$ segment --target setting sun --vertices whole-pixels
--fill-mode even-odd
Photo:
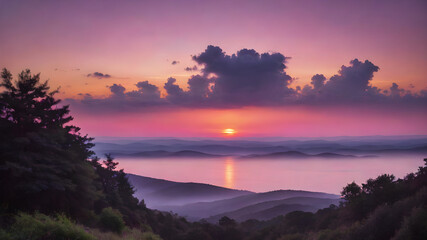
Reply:
[[[235,129],[227,128],[228,129],[224,129],[222,132],[223,134],[230,135],[234,135],[236,133]]]

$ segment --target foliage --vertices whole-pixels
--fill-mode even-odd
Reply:
[[[57,91],[50,91],[47,82],[40,82],[40,74],[32,75],[29,70],[21,71],[16,82],[12,80],[12,76],[8,70],[3,69],[1,86],[4,91],[0,95],[0,159],[0,207],[1,211],[0,224],[10,224],[9,218],[3,217],[20,211],[31,212],[37,211],[48,214],[62,212],[83,223],[90,225],[94,223],[103,208],[112,207],[119,210],[127,224],[132,227],[136,227],[146,224],[147,209],[144,204],[139,202],[133,195],[134,189],[129,183],[123,170],[116,170],[117,163],[108,155],[103,164],[99,163],[99,158],[93,156],[91,138],[81,135],[78,127],[69,124],[73,118],[69,115],[69,106],[60,106],[60,100],[53,98]]]
[[[17,210],[49,212],[64,212],[75,217],[80,217],[86,215],[88,210],[92,208],[94,203],[100,196],[94,185],[95,173],[87,160],[93,153],[90,149],[93,145],[90,138],[80,135],[78,126],[67,125],[73,118],[68,115],[69,111],[68,106],[57,106],[61,102],[53,97],[57,91],[50,92],[47,82],[41,83],[39,74],[34,75],[28,70],[21,72],[17,81],[13,82],[10,72],[5,69],[1,72],[2,82],[0,86],[5,89],[0,96],[0,166],[0,182],[9,184],[0,184],[0,205],[12,210]]]
[[[100,219],[99,220],[102,227],[103,228],[117,233],[121,233],[124,229],[125,228],[125,224],[119,211],[115,210],[110,207],[103,209],[100,215]]]
[[[294,234],[287,234],[280,237],[279,240],[304,240],[305,238],[305,236],[301,234],[296,233]]]
[[[95,204],[95,209],[99,211],[104,208],[110,206],[120,211],[127,225],[134,227],[140,226],[141,224],[145,223],[145,219],[147,210],[143,202],[139,203],[138,199],[133,196],[134,192],[133,186],[131,186],[123,169],[119,170],[116,170],[118,163],[107,153],[106,158],[101,165],[100,159],[96,157],[91,160],[91,163],[95,170],[98,177],[96,180],[101,188],[105,198],[99,199]]]
[[[83,240],[89,239],[91,240],[95,239],[110,240],[162,240],[159,236],[151,232],[143,232],[137,229],[127,229],[121,234],[110,232],[106,232],[88,228],[85,229],[81,226],[74,223],[68,218],[63,215],[58,215],[55,217],[50,217],[46,215],[38,213],[32,215],[21,213],[15,217],[15,222],[7,231],[0,229],[0,239],[9,240],[25,240],[29,239],[38,240],[66,240],[70,239]]]
[[[228,218],[230,217],[224,216],[220,219],[219,220],[219,225],[223,227],[235,227],[237,224],[235,220]]]
[[[0,228],[0,239],[5,240],[12,240],[12,237],[10,233],[5,230]]]
[[[141,230],[135,229],[125,229],[123,233],[119,235],[118,233],[100,231],[96,229],[89,229],[90,233],[97,239],[108,240],[162,240],[162,238],[155,234],[151,232],[142,232]]]
[[[404,239],[420,240],[427,239],[427,209],[424,207],[417,207],[419,208],[414,208],[409,216],[405,218],[401,228],[400,229],[392,240],[406,240]]]
[[[86,232],[83,227],[75,224],[69,219],[63,215],[59,215],[55,218],[47,216],[43,214],[37,213],[33,215],[25,214],[26,213],[21,213],[16,216],[15,223],[11,227],[9,231],[10,239],[17,240],[25,240],[30,239],[39,240],[65,240],[70,239],[89,240],[96,239],[92,235]]]

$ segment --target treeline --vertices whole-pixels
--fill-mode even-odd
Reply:
[[[409,174],[404,179],[396,179],[391,175],[382,175],[359,186],[355,183],[348,184],[343,190],[343,203],[339,206],[332,205],[315,213],[295,212],[266,221],[250,220],[240,223],[226,217],[222,218],[217,225],[203,221],[192,223],[177,215],[147,209],[144,203],[133,197],[134,189],[129,183],[123,170],[117,169],[117,164],[108,154],[103,161],[95,156],[91,150],[93,146],[91,137],[81,135],[79,127],[69,124],[72,120],[68,106],[60,106],[60,101],[54,98],[56,91],[50,91],[47,82],[40,82],[40,74],[32,75],[28,69],[19,74],[17,81],[13,81],[10,72],[5,69],[1,72],[0,121],[0,239],[183,239],[233,239],[283,239],[427,239],[427,163],[415,173]]]
[[[41,83],[39,74],[33,75],[27,70],[20,73],[17,81],[13,81],[11,73],[4,68],[1,74],[2,81],[0,86],[3,90],[0,96],[0,223],[2,229],[0,239],[5,239],[8,232],[12,233],[10,239],[39,239],[29,236],[15,237],[14,233],[22,233],[24,228],[41,225],[33,231],[42,239],[61,239],[60,235],[55,237],[47,228],[45,233],[36,231],[44,228],[40,226],[46,224],[67,229],[76,224],[104,231],[109,231],[121,234],[132,229],[138,229],[142,232],[165,232],[166,237],[171,223],[177,218],[170,214],[149,210],[133,196],[134,190],[129,183],[123,170],[116,169],[117,163],[109,156],[103,161],[94,155],[92,139],[79,133],[79,128],[68,123],[73,119],[69,114],[69,107],[59,105],[60,101],[53,97],[59,91],[50,91],[47,81]],[[64,235],[62,239],[71,239]]]

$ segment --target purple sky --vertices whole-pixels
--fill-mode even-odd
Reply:
[[[93,135],[190,136],[215,136],[225,128],[235,128],[243,136],[301,136],[397,134],[427,134],[427,128],[421,119],[427,119],[426,91],[427,87],[427,2],[423,1],[170,1],[0,1],[0,67],[7,67],[15,74],[25,68],[42,73],[42,78],[49,79],[53,87],[61,86],[60,98],[68,98],[77,121],[85,131]],[[225,58],[211,56],[208,45],[219,47]],[[106,115],[111,117],[103,124],[95,124]],[[338,127],[333,121],[340,121],[342,126]],[[266,112],[265,116],[259,116],[259,112]],[[116,130],[105,133],[106,128]],[[246,53],[243,49],[255,49]],[[209,55],[203,60],[201,54]],[[271,57],[260,57],[264,53]]]

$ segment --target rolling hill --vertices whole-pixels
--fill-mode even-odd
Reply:
[[[129,182],[135,187],[136,193],[134,194],[139,200],[143,199],[148,207],[155,208],[168,211],[168,210],[161,207],[167,205],[183,205],[192,203],[213,201],[230,198],[241,196],[249,194],[253,194],[252,192],[225,188],[207,184],[197,183],[186,183],[176,182],[129,174],[128,175]]]
[[[246,212],[243,208],[248,207],[260,210],[267,210],[268,208],[283,204],[300,204],[292,200],[288,200],[288,202],[280,202],[280,201],[293,198],[313,198],[308,201],[306,201],[304,205],[310,206],[314,209],[319,209],[319,206],[329,205],[335,203],[339,200],[339,196],[337,195],[318,192],[314,192],[293,190],[278,190],[264,193],[252,193],[232,198],[208,202],[200,202],[178,206],[159,206],[158,209],[165,211],[171,211],[187,217],[190,220],[196,220],[204,218],[209,219],[209,217],[228,213],[239,210]],[[258,208],[254,205],[262,203],[266,205],[259,205]],[[319,203],[324,203],[323,205]]]
[[[248,191],[230,189],[207,184],[195,183],[186,183],[176,182],[140,176],[132,174],[128,174],[128,178],[130,182],[135,188],[136,192],[134,195],[139,199],[143,199],[148,207],[169,212],[173,212],[185,217],[189,220],[196,220],[205,219],[213,223],[223,216],[228,216],[239,221],[242,221],[253,218],[264,220],[296,210],[313,212],[321,208],[327,207],[331,204],[338,204],[340,199],[338,195],[316,192],[292,190],[280,190],[262,193],[256,193]]]
[[[284,215],[289,212],[294,211],[300,211],[315,212],[316,210],[324,208],[329,206],[332,204],[338,205],[340,200],[335,198],[325,198],[303,197],[293,197],[279,200],[267,201],[251,205],[229,212],[222,213],[205,219],[210,222],[217,222],[221,217],[226,216],[230,218],[234,219],[238,221],[244,221],[250,219],[267,220],[275,217],[280,215]]]

